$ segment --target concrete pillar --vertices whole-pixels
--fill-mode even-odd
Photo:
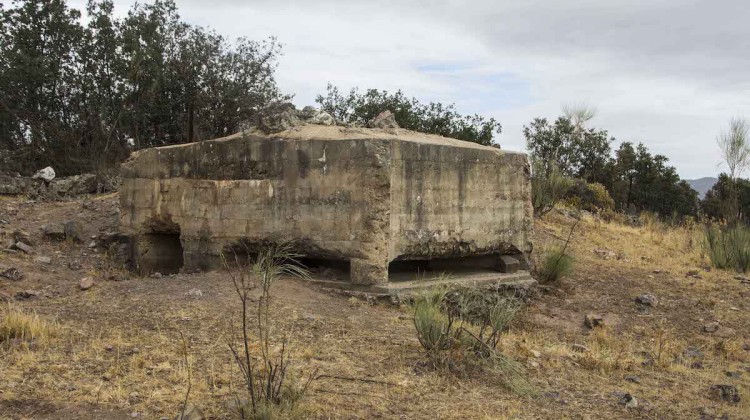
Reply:
[[[365,259],[350,259],[350,279],[353,284],[362,285],[369,285],[384,284],[388,282],[388,262],[380,263]]]

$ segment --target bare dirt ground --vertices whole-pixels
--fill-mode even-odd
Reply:
[[[586,218],[577,228],[570,250],[576,258],[576,272],[559,287],[542,292],[528,305],[502,342],[502,350],[525,365],[535,392],[529,396],[515,396],[491,373],[462,378],[421,368],[422,355],[407,308],[382,301],[367,301],[318,288],[299,280],[284,279],[275,286],[273,306],[276,336],[286,333],[294,349],[294,365],[300,379],[312,372],[358,380],[324,378],[314,382],[303,406],[303,418],[402,418],[406,419],[591,418],[750,418],[750,285],[735,279],[732,273],[705,270],[696,227],[668,228],[656,223],[638,228]],[[238,302],[229,278],[221,272],[141,278],[124,272],[103,252],[90,249],[86,243],[44,241],[39,226],[74,219],[82,222],[87,237],[117,227],[117,194],[60,202],[31,204],[20,198],[0,198],[0,230],[25,229],[35,245],[32,254],[0,252],[0,270],[14,266],[26,276],[17,282],[0,277],[0,295],[52,325],[48,336],[29,342],[0,343],[0,418],[174,418],[180,407],[189,381],[181,335],[187,343],[191,382],[190,400],[210,418],[231,418],[231,396],[239,380],[227,346],[237,335]],[[572,219],[555,212],[536,223],[538,251],[552,246],[567,235]],[[735,385],[741,401],[735,404],[711,398],[711,385]],[[585,314],[601,314],[606,326],[592,330],[583,326]],[[637,303],[633,298],[646,293],[656,296],[658,304],[652,307]],[[92,276],[96,284],[87,291],[79,290],[80,278]],[[622,400],[625,393],[637,398],[637,407],[626,407]],[[37,297],[16,299],[17,293],[26,290],[40,291]],[[711,334],[704,331],[705,325],[718,321],[719,328]],[[37,257],[51,257],[48,264]]]

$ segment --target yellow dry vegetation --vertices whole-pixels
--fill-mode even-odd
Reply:
[[[284,336],[293,350],[292,374],[300,381],[316,369],[323,377],[315,381],[295,416],[302,418],[518,419],[522,418],[700,418],[702,413],[748,419],[750,412],[750,287],[734,279],[734,273],[707,269],[700,226],[689,223],[673,227],[646,216],[639,227],[586,215],[578,225],[568,250],[575,259],[575,272],[558,287],[541,291],[520,314],[497,348],[523,365],[534,392],[523,396],[510,392],[492,369],[462,377],[426,367],[408,307],[358,299],[319,289],[297,280],[282,280],[274,290],[272,335],[277,345]],[[240,379],[227,345],[238,340],[238,304],[228,277],[219,272],[161,278],[135,278],[121,282],[100,282],[87,293],[77,291],[54,298],[24,301],[4,311],[0,331],[11,330],[23,340],[0,340],[0,409],[22,411],[22,405],[51,413],[74,405],[83,418],[89,410],[102,407],[148,418],[174,417],[183,402],[190,372],[191,384],[190,401],[211,418],[231,418],[233,393],[241,392]],[[565,240],[574,220],[564,211],[554,211],[536,223],[535,253],[540,254]],[[709,388],[717,383],[735,386],[743,399],[737,404],[710,399]],[[585,314],[601,314],[606,325],[590,330],[582,325]],[[644,307],[633,299],[648,292],[660,300],[656,307]],[[638,408],[626,407],[619,401],[626,392],[638,399]],[[714,321],[721,326],[715,334],[704,333],[703,326]],[[186,293],[194,287],[204,291],[199,299]],[[188,354],[186,363],[180,334],[186,337]]]

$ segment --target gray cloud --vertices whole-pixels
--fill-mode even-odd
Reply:
[[[300,106],[311,102],[329,80],[345,88],[356,86],[404,90],[423,99],[455,102],[463,112],[477,112],[500,119],[505,129],[499,140],[505,148],[523,149],[521,126],[537,116],[556,117],[563,102],[587,101],[601,110],[593,125],[608,129],[619,140],[642,141],[654,151],[667,155],[685,178],[716,174],[719,156],[714,137],[732,116],[750,112],[750,53],[750,7],[742,0],[563,1],[555,0],[499,1],[384,1],[336,0],[298,1],[178,0],[182,16],[192,23],[209,26],[228,36],[264,37],[275,34],[286,48],[278,70],[281,87],[296,93]],[[133,2],[116,0],[122,12]]]

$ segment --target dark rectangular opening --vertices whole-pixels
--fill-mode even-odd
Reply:
[[[139,271],[141,275],[149,275],[154,273],[169,274],[175,274],[179,272],[183,265],[183,250],[179,234],[165,233],[149,233],[141,237],[137,246],[140,255],[138,259],[139,267]]]
[[[411,281],[420,278],[436,278],[444,274],[450,276],[463,276],[473,274],[491,272],[495,272],[495,265],[497,257],[493,255],[479,256],[425,259],[405,260],[398,260],[392,261],[389,265],[389,279],[391,282],[398,281]]]
[[[349,281],[350,269],[351,264],[348,260],[317,258],[310,258],[306,257],[300,259],[300,263],[309,270],[312,277],[324,280]]]

